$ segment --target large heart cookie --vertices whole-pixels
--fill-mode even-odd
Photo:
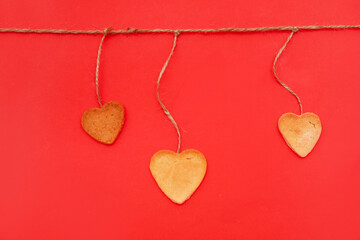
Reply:
[[[179,154],[168,150],[161,150],[154,154],[150,163],[150,169],[153,176],[161,190],[174,202],[178,204],[182,204],[191,196],[201,183],[205,175],[207,167],[207,161],[201,152],[193,149],[188,149]]]
[[[116,139],[118,135],[122,128],[124,121],[124,108],[119,102],[112,101],[105,104],[100,108],[91,108],[85,111],[81,119],[81,124],[84,130],[92,137],[98,141],[107,144],[112,144]]]
[[[280,118],[278,122],[278,126],[281,133],[289,147],[301,157],[305,157],[311,152],[318,140],[320,136],[322,128],[321,123],[319,118],[316,114],[312,113],[305,113],[300,116],[292,113],[284,113]]]

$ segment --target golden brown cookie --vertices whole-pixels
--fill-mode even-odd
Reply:
[[[125,112],[124,108],[119,102],[112,101],[105,104],[100,108],[91,108],[85,111],[81,119],[81,124],[84,130],[92,137],[98,141],[107,144],[112,144],[116,139],[118,135],[121,130],[124,123],[124,116]]]
[[[179,154],[169,150],[161,150],[154,154],[150,163],[150,169],[153,176],[161,190],[174,202],[178,204],[182,204],[191,196],[201,183],[205,175],[207,167],[207,161],[201,152],[193,149],[188,149]]]
[[[311,152],[318,140],[320,136],[322,128],[321,123],[319,118],[316,114],[312,113],[305,113],[300,116],[292,113],[284,113],[280,118],[278,122],[278,126],[281,133],[289,147],[301,157],[305,157]]]

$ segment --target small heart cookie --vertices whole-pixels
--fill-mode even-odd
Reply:
[[[116,139],[118,135],[121,130],[124,123],[124,116],[125,112],[124,108],[119,102],[112,101],[105,104],[100,108],[91,108],[85,111],[81,119],[81,124],[86,133],[87,133],[96,140],[103,143],[108,144],[112,144]]]
[[[311,152],[318,140],[320,136],[322,128],[321,123],[319,118],[316,114],[312,113],[306,113],[299,115],[301,116],[291,113],[284,113],[280,118],[278,122],[278,126],[281,133],[289,147],[301,157],[305,157]]]
[[[179,154],[169,150],[161,150],[154,154],[150,163],[150,168],[152,175],[160,188],[169,199],[178,204],[182,204],[191,196],[201,183],[205,175],[207,167],[207,161],[202,153],[193,149],[188,149]]]

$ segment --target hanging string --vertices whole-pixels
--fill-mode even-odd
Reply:
[[[162,108],[164,112],[171,122],[175,128],[178,134],[178,144],[177,153],[179,153],[181,148],[181,134],[178,126],[176,122],[168,110],[163,103],[160,97],[160,92],[159,90],[160,86],[160,82],[163,75],[172,56],[177,43],[177,39],[180,32],[174,32],[174,39],[172,48],[170,53],[160,72],[157,82],[157,90],[156,90],[158,101]]]
[[[280,80],[276,72],[276,64],[278,59],[293,36],[294,33],[300,30],[311,30],[348,29],[360,29],[360,25],[324,25],[320,26],[312,25],[307,26],[284,26],[266,27],[244,28],[233,28],[235,27],[228,28],[206,29],[143,29],[129,28],[122,30],[114,30],[110,27],[104,30],[77,30],[55,29],[33,29],[11,28],[0,28],[0,33],[27,33],[48,34],[46,33],[55,34],[87,34],[92,35],[101,34],[103,35],[99,47],[97,59],[96,74],[96,92],[100,108],[102,104],[99,91],[99,74],[100,58],[103,41],[108,34],[125,34],[148,33],[174,33],[174,40],[172,49],[159,75],[157,83],[157,95],[159,103],[167,116],[174,126],[178,134],[178,147],[177,152],[180,153],[181,143],[181,135],[177,124],[161,100],[159,92],[160,82],[162,76],[173,54],[176,44],[178,35],[181,33],[220,33],[231,32],[235,33],[252,32],[286,31],[291,31],[291,33],[286,41],[276,56],[273,65],[273,73],[278,82],[287,90],[296,97],[300,107],[301,115],[303,112],[303,108],[299,96]]]
[[[145,29],[129,28],[122,30],[112,30],[110,34],[121,34],[144,33],[176,33],[174,32],[183,33],[212,33],[235,32],[257,32],[280,31],[290,31],[305,30],[344,29],[360,29],[360,25],[324,25],[320,26],[314,25],[310,25],[308,26],[285,26],[265,27],[243,28],[230,27],[230,28],[204,29]],[[101,30],[77,30],[55,29],[33,29],[11,28],[0,28],[0,33],[41,33],[64,34],[88,34],[92,35],[97,34],[102,34],[105,32]]]
[[[302,105],[299,96],[280,80],[276,73],[276,63],[278,59],[295,32],[301,30],[347,29],[360,29],[360,25],[323,25],[321,26],[313,25],[307,26],[284,26],[266,27],[244,28],[238,28],[234,27],[228,28],[206,29],[146,29],[128,28],[124,30],[114,30],[110,28],[105,29],[105,31],[97,30],[77,30],[55,29],[33,29],[11,28],[0,28],[0,33],[36,33],[40,34],[44,33],[59,34],[89,34],[91,35],[102,34],[103,36],[101,40],[98,52],[96,72],[96,92],[100,106],[102,106],[99,90],[98,80],[101,50],[103,42],[107,34],[122,34],[145,33],[174,33],[175,37],[174,42],[174,48],[176,44],[177,36],[181,33],[219,33],[232,32],[236,33],[249,32],[257,32],[280,31],[292,31],[286,42],[279,51],[274,61],[273,68],[274,75],[275,77],[281,85],[297,98],[300,108],[301,114],[303,111]],[[181,137],[176,124],[172,117],[165,112],[173,123],[179,134],[179,145],[178,149],[180,149],[180,141]],[[170,59],[170,57],[164,66],[165,68]],[[159,78],[161,78],[163,71],[160,74]],[[167,110],[163,106],[164,111]],[[171,57],[173,50],[170,56]]]
[[[292,31],[284,44],[280,49],[275,58],[273,65],[273,72],[275,77],[280,84],[288,91],[293,95],[295,96],[299,104],[300,108],[301,115],[303,112],[303,107],[300,99],[298,95],[284,83],[280,80],[276,72],[276,64],[278,59],[281,55],[284,50],[289,42],[292,38],[294,34],[297,30],[292,30]]]
[[[96,93],[100,107],[102,107],[101,96],[100,98],[99,87],[99,79],[98,81],[99,75],[100,59],[101,53],[103,42],[106,36],[112,31],[112,27],[108,27],[103,31],[103,35],[101,40],[100,43],[98,51],[97,59],[96,70]]]

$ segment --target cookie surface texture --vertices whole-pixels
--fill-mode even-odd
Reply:
[[[124,118],[125,112],[124,108],[119,102],[112,101],[105,104],[100,108],[91,108],[85,111],[81,119],[81,124],[86,133],[87,133],[96,140],[105,144],[112,144],[116,139],[121,130],[124,123]]]
[[[320,136],[322,130],[322,126],[319,118],[316,114],[312,113],[305,113],[301,115],[297,115],[292,113],[284,113],[280,118],[278,122],[278,126],[281,133],[289,147],[296,153],[301,157],[305,157],[311,152],[318,140]]]
[[[179,153],[167,150],[161,150],[154,154],[150,163],[150,169],[153,176],[158,185],[167,197],[177,204],[182,204],[194,193],[202,181],[205,175],[207,167],[207,161],[202,153],[193,149],[189,149]]]

